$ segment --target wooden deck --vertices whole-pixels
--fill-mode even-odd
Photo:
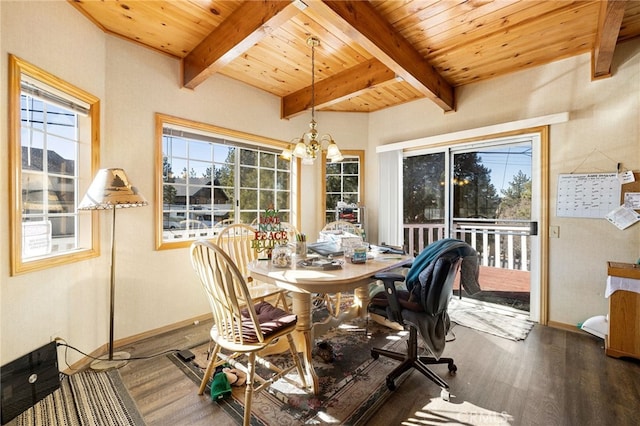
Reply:
[[[530,292],[530,272],[526,271],[505,269],[485,266],[480,266],[479,279],[481,290],[486,291],[519,292]],[[454,288],[459,288],[459,282],[460,276],[458,275]]]
[[[529,311],[530,295],[530,271],[503,269],[484,266],[480,266],[479,279],[480,287],[482,291],[472,296],[466,294],[466,297],[483,301],[511,307],[525,311]],[[459,284],[459,275],[454,288],[454,294],[458,294]]]
[[[506,269],[484,266],[480,266],[479,281],[482,290],[489,291],[529,292],[530,292],[530,272],[526,271]]]

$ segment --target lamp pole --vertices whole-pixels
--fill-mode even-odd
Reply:
[[[114,353],[114,328],[115,306],[115,258],[116,252],[115,243],[116,221],[116,208],[138,207],[148,205],[147,201],[129,181],[123,169],[116,168],[100,169],[94,178],[85,195],[78,206],[78,210],[105,210],[112,209],[111,248],[110,283],[109,333],[108,350],[108,359],[98,358],[91,363],[91,368],[95,370],[105,370],[113,368],[119,368],[126,364],[130,358],[130,354],[126,352],[120,352]]]
[[[109,342],[109,361],[113,361],[114,324],[115,300],[115,251],[116,207],[113,205],[111,241],[111,257],[110,280],[110,319]]]

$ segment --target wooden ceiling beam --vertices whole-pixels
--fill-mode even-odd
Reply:
[[[368,1],[316,0],[305,0],[309,7],[313,9],[333,31],[344,36],[345,40],[351,39],[363,47],[381,62],[435,103],[446,112],[455,110],[454,89],[416,49],[386,20],[375,9]]]
[[[613,56],[625,11],[627,0],[606,0],[600,2],[600,10],[598,20],[598,25],[594,47],[592,54],[592,80],[604,78],[611,76],[611,65]]]
[[[374,86],[395,80],[395,73],[375,58],[315,83],[315,107],[320,108],[336,104],[348,98],[357,96],[364,91]],[[281,105],[281,118],[290,118],[310,108],[312,104],[312,87],[308,86],[282,98]]]
[[[268,34],[272,28],[276,28],[301,11],[292,1],[271,1],[267,0],[255,1],[250,0],[245,2],[226,19],[189,53],[182,61],[182,77],[184,86],[193,89],[236,58],[242,54]]]

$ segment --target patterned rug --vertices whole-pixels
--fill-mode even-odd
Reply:
[[[448,307],[448,311],[451,321],[459,325],[501,337],[513,340],[524,340],[533,327],[534,323],[529,320],[529,313],[512,308],[466,298],[460,299],[454,296],[450,301]]]
[[[319,377],[320,393],[316,395],[305,392],[284,380],[280,380],[267,389],[254,395],[252,403],[252,425],[295,425],[306,424],[325,425],[329,424],[362,425],[376,411],[389,394],[385,381],[386,376],[399,362],[383,357],[373,361],[370,352],[371,347],[386,347],[392,350],[401,351],[406,350],[406,343],[401,334],[372,321],[354,320],[353,322],[331,330],[322,336],[322,340],[316,340],[316,344],[322,341],[329,341],[335,353],[335,360],[331,363],[325,362],[313,350],[313,360],[316,373]],[[190,349],[196,356],[195,360],[185,363],[173,354],[169,356],[176,365],[193,380],[195,385],[199,385],[207,363],[208,342]],[[225,411],[241,423],[243,414],[244,387],[232,387],[233,392],[230,398],[217,401]],[[283,359],[281,355],[266,357],[277,364]],[[291,379],[297,379],[297,373],[292,373]],[[406,375],[395,382],[400,384]]]
[[[61,387],[7,424],[19,426],[140,426],[145,424],[135,404],[126,389],[117,370],[112,370],[104,372],[96,372],[89,370],[67,376],[61,381]]]

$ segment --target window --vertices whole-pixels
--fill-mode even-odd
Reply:
[[[82,181],[89,184],[98,164],[99,142],[99,99],[12,55],[10,59],[10,118],[11,208],[10,219],[12,232],[11,245],[11,274],[14,275],[93,257],[99,255],[97,215],[77,211]]]
[[[291,162],[278,158],[284,143],[270,139],[168,116],[157,114],[158,144],[158,199],[163,201],[158,206],[157,249],[188,246],[195,238],[214,238],[225,225],[232,223],[256,223],[259,214],[269,208],[277,210],[281,221],[289,221],[291,216]]]
[[[359,150],[355,151],[342,151],[344,158],[341,162],[333,163],[329,161],[323,156],[325,166],[323,172],[323,178],[324,186],[323,193],[325,197],[324,205],[325,207],[325,223],[331,222],[337,220],[345,220],[364,225],[363,210],[354,208],[360,206],[364,199],[364,181],[363,177],[364,169],[364,151]],[[338,205],[345,206],[346,210],[338,214]]]

